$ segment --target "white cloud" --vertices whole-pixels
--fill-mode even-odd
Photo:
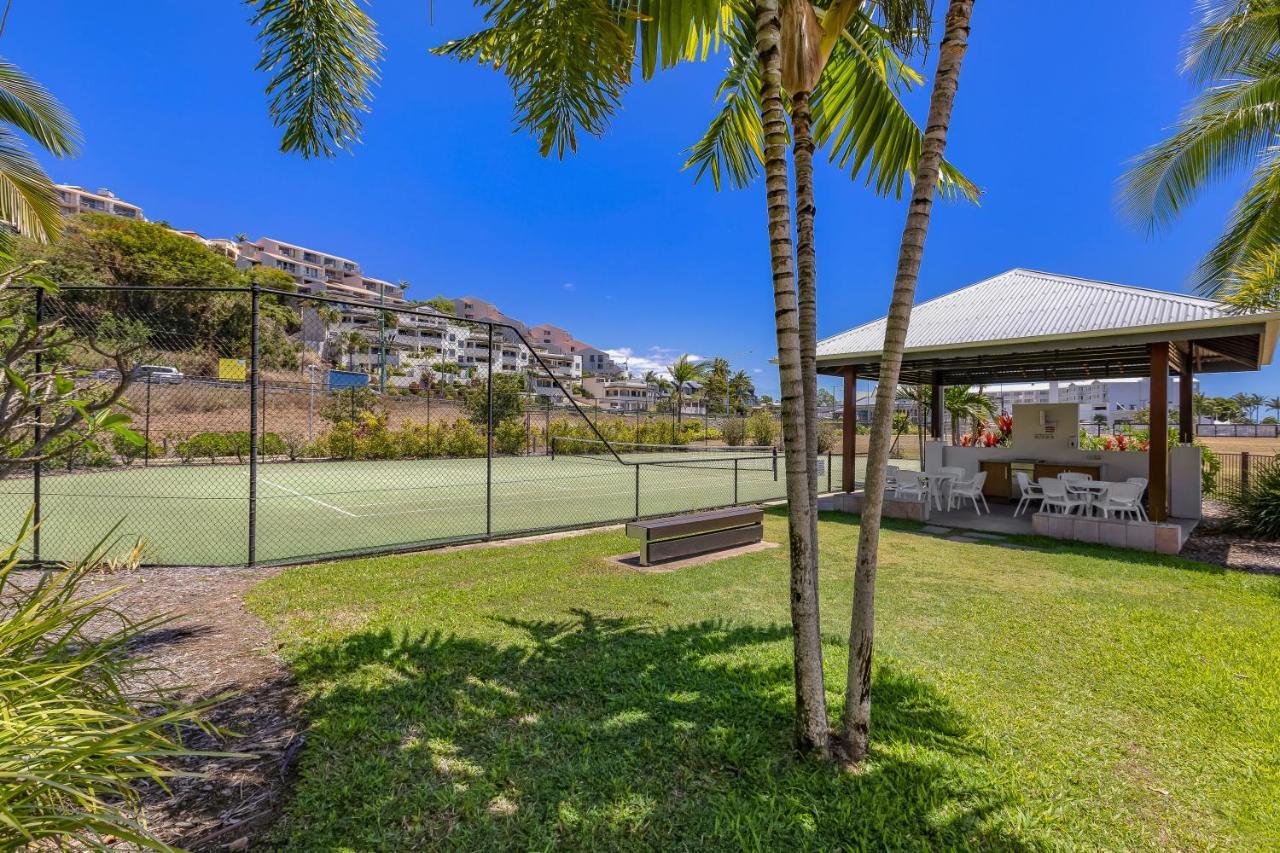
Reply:
[[[652,346],[640,353],[629,347],[621,347],[605,350],[616,363],[627,365],[631,375],[641,375],[650,370],[664,375],[668,366],[684,355],[684,351],[668,347]],[[696,361],[703,360],[702,356],[690,353],[690,359]]]
[[[566,282],[561,285],[563,290],[568,291],[575,291],[576,285],[572,282]]]
[[[760,374],[764,372],[762,368],[753,368],[752,372],[755,374]]]

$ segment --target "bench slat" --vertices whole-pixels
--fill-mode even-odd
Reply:
[[[689,557],[723,549],[759,542],[763,537],[763,525],[758,523],[752,525],[672,539],[653,541],[646,541],[641,553],[640,565],[647,566],[653,562],[683,557]]]
[[[763,509],[748,507],[744,508],[633,522],[626,524],[626,533],[629,537],[638,538],[650,541],[763,523]]]

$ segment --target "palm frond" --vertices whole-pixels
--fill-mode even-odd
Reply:
[[[892,46],[873,28],[855,19],[846,37],[836,45],[813,99],[814,139],[819,146],[830,145],[830,160],[855,179],[866,169],[866,182],[879,194],[901,197],[904,186],[913,178],[924,134],[900,102],[897,92],[911,83],[900,74]],[[964,198],[973,202],[981,195],[978,187],[952,164],[944,161],[939,176],[939,191],[944,198]]]
[[[642,76],[647,79],[660,69],[669,68],[681,62],[703,60],[719,49],[724,38],[731,32],[734,15],[733,6],[742,0],[611,0],[616,19],[639,53]]]
[[[1264,74],[1234,81],[1211,89],[1195,102],[1172,136],[1140,155],[1122,179],[1120,200],[1123,212],[1131,219],[1153,230],[1171,222],[1190,204],[1209,183],[1225,178],[1246,167],[1277,140],[1277,129],[1280,125],[1280,65]]]
[[[284,128],[281,150],[301,153],[302,157],[332,156],[358,142],[362,129],[360,114],[368,111],[383,49],[375,24],[358,0],[247,0],[256,10],[250,22],[260,28],[258,37],[264,53],[256,68],[271,75],[266,92],[271,97],[269,108],[275,126]]]
[[[1199,83],[1234,76],[1237,69],[1247,64],[1263,61],[1274,55],[1280,40],[1280,0],[1207,0],[1200,4],[1203,11],[1200,26],[1189,35],[1183,58],[1183,70]]]
[[[736,188],[746,187],[759,175],[763,162],[763,131],[760,115],[758,94],[760,89],[759,66],[755,56],[755,28],[753,16],[748,15],[739,19],[739,25],[726,37],[730,53],[727,73],[718,87],[716,98],[721,107],[702,138],[690,148],[684,168],[696,168],[695,183],[709,172],[716,190],[721,190],[726,179]]]
[[[615,12],[602,0],[481,0],[488,28],[467,38],[451,41],[433,50],[435,54],[478,63],[503,71],[513,90],[518,123],[536,138],[543,157],[554,151],[559,157],[576,150],[578,132],[601,136],[616,110],[623,90],[629,84],[633,46]]]
[[[1225,231],[1197,269],[1195,285],[1199,292],[1209,295],[1222,295],[1229,287],[1233,274],[1252,260],[1263,256],[1280,242],[1280,147],[1273,147],[1264,153],[1247,191],[1232,212]]]
[[[0,121],[11,125],[29,136],[52,155],[62,157],[74,155],[79,143],[79,131],[74,120],[64,106],[43,87],[11,63],[0,58]]]
[[[47,240],[61,233],[62,222],[55,189],[51,181],[11,129],[0,123],[0,218],[13,226],[19,233],[41,241]]]

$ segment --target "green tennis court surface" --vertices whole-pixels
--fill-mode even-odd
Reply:
[[[296,560],[486,535],[486,459],[451,459],[263,463],[259,465],[257,558],[263,562]],[[147,541],[148,562],[202,565],[243,565],[248,552],[248,465],[213,464],[165,465],[66,474],[46,473],[42,488],[42,557],[66,561],[83,556],[117,521],[127,546],[139,535]],[[639,474],[639,515],[648,516],[781,498],[786,494],[782,456],[778,457],[776,479],[772,460],[759,456],[733,459],[669,460],[648,455],[641,466],[563,455],[555,457],[497,457],[492,460],[491,529],[493,536],[628,520],[636,515],[637,470]],[[31,480],[10,480],[0,484],[0,510],[5,513],[7,531],[16,530],[31,504]],[[833,461],[832,482],[840,484],[840,459]]]

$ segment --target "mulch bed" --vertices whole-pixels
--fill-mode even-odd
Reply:
[[[1204,517],[1185,544],[1181,553],[1182,557],[1241,571],[1263,574],[1280,574],[1280,542],[1267,542],[1250,539],[1225,527],[1226,512],[1223,503],[1213,500],[1205,500],[1203,505]]]
[[[304,739],[299,700],[266,625],[242,606],[245,591],[277,570],[158,568],[94,576],[83,588],[87,594],[123,586],[112,606],[136,620],[155,614],[172,614],[172,620],[138,638],[133,649],[164,670],[154,677],[160,685],[178,688],[180,697],[190,702],[230,695],[205,715],[208,720],[231,734],[225,738],[212,737],[193,729],[184,740],[193,749],[251,754],[245,758],[198,757],[181,763],[180,768],[201,773],[202,777],[172,779],[169,792],[149,784],[144,793],[146,823],[167,843],[193,850],[242,850],[262,848],[261,837],[276,819],[287,792],[292,766]]]

